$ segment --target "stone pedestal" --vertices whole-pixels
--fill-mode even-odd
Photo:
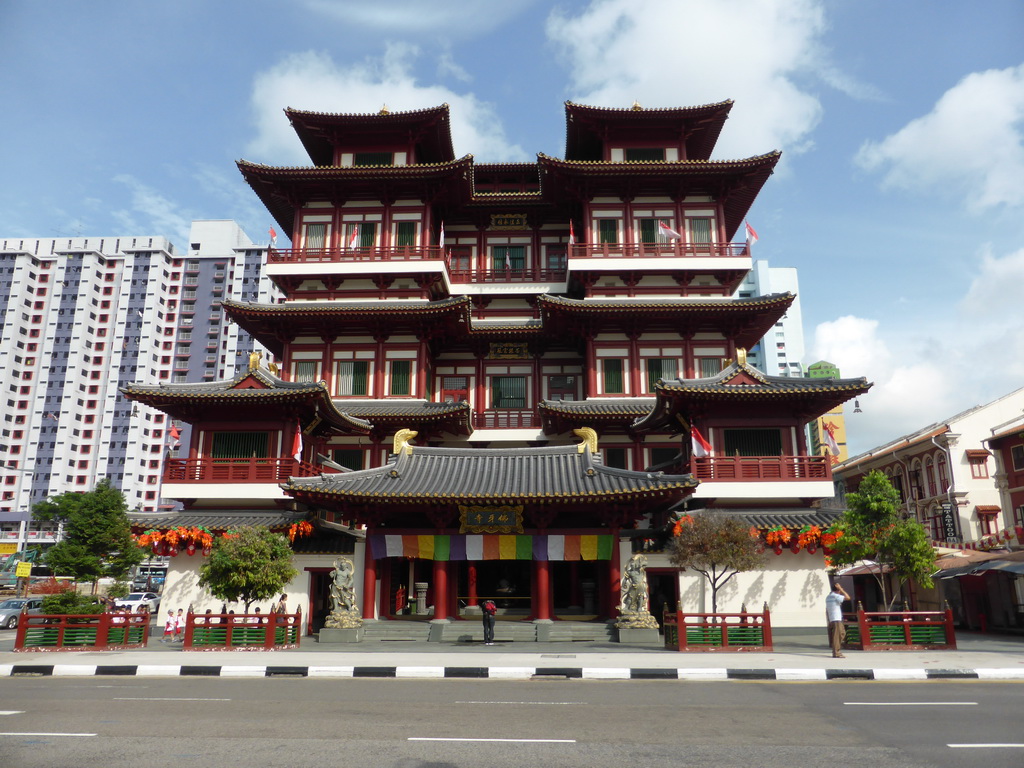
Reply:
[[[346,628],[322,628],[318,634],[318,643],[357,643],[362,641],[364,631],[362,626],[358,627]]]
[[[422,582],[414,582],[416,613],[416,615],[425,615],[427,612],[427,608],[426,597],[429,584]]]
[[[589,580],[584,580],[581,584],[583,595],[583,614],[590,615],[596,613],[596,590],[597,586],[595,581]]]
[[[633,645],[660,646],[663,644],[657,628],[639,628],[621,627],[617,629],[618,635],[618,642]]]

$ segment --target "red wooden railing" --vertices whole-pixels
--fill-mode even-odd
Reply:
[[[827,456],[780,456],[758,457],[695,457],[692,462],[691,472],[701,481],[766,481],[777,480],[812,481],[831,480],[831,466]]]
[[[700,652],[719,651],[773,651],[773,643],[769,609],[766,604],[761,613],[704,613],[688,614],[665,611],[663,618],[665,647],[683,651]]]
[[[893,612],[868,612],[858,609],[855,621],[844,621],[846,628],[845,647],[860,650],[957,650],[952,611],[916,612],[901,611]]]
[[[268,650],[299,647],[301,628],[301,608],[292,614],[259,613],[249,614],[195,614],[191,612],[187,615],[183,643],[183,650],[263,649]]]
[[[499,283],[538,282],[549,283],[566,281],[567,273],[565,268],[555,269],[536,267],[530,267],[518,269],[452,269],[449,265],[449,275],[452,283]]]
[[[150,613],[117,612],[111,613],[80,615],[51,615],[22,613],[19,618],[14,651],[87,651],[141,648],[147,645],[150,623]]]
[[[749,257],[750,253],[746,243],[721,243],[703,244],[674,242],[667,243],[595,244],[591,243],[574,245],[569,248],[569,259],[592,258],[728,258]]]
[[[379,248],[381,247],[328,248],[269,249],[268,263],[328,263],[353,262],[443,260],[444,250],[436,246],[409,246],[403,247]]]
[[[298,461],[291,457],[276,457],[278,458],[222,459],[203,458],[197,459],[186,459],[170,458],[165,462],[163,482],[251,483],[278,483],[286,481],[290,477],[311,477],[320,474],[324,469],[302,461]]]
[[[498,429],[539,428],[542,424],[540,416],[529,410],[503,410],[489,410],[482,413],[474,413],[472,418],[474,429]]]

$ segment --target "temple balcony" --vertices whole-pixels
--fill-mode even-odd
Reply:
[[[344,264],[378,262],[443,261],[444,255],[441,248],[436,246],[400,246],[387,248],[374,247],[269,249],[268,265],[283,264]]]
[[[662,243],[626,243],[581,244],[570,246],[568,254],[568,271],[614,271],[620,269],[660,271],[669,270],[684,270],[688,272],[749,270],[753,264],[747,243],[684,243],[674,241]]]
[[[542,419],[534,410],[495,409],[477,413],[473,413],[472,422],[474,429],[540,429],[542,425]]]
[[[290,457],[266,457],[262,458],[208,458],[190,459],[168,458],[164,466],[162,495],[167,498],[208,498],[235,497],[273,499],[283,499],[287,498],[279,486],[291,477],[310,477],[334,470],[316,466]],[[237,487],[242,484],[250,486],[242,490]]]
[[[554,284],[566,282],[567,273],[565,267],[552,269],[539,267],[484,269],[459,269],[448,264],[450,281],[455,284],[510,283],[533,283]]]
[[[831,466],[828,456],[783,455],[779,456],[750,456],[730,457],[726,456],[694,457],[690,471],[701,483],[694,494],[694,498],[787,499],[829,498],[834,494]]]

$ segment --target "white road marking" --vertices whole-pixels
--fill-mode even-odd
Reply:
[[[843,702],[848,706],[976,706],[978,702]]]
[[[975,743],[973,744],[947,744],[947,747],[952,748],[1013,748],[1024,749],[1024,743]]]
[[[11,715],[22,714],[26,712],[24,711],[15,711],[11,710],[13,711],[0,711],[0,716],[7,716]]]
[[[454,742],[489,742],[512,743],[576,743],[576,739],[524,739],[502,738],[457,738],[435,737],[410,737],[406,740],[413,741]]]
[[[189,698],[167,697],[115,697],[114,700],[131,701],[219,701],[217,702],[232,701],[228,698]]]
[[[97,733],[72,733],[50,732],[0,732],[0,736],[19,737],[96,737]]]
[[[586,701],[456,701],[456,703],[513,703],[513,705],[527,705],[531,706],[538,705],[546,705],[547,702],[550,705],[585,705]]]

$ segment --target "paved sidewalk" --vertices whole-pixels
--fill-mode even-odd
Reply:
[[[104,652],[13,652],[14,632],[0,632],[0,678],[15,675],[93,676],[97,675],[261,677],[265,676],[528,679],[533,678],[728,680],[733,679],[800,680],[860,679],[879,680],[918,680],[955,678],[1024,681],[1024,637],[959,633],[957,651],[846,652],[846,659],[833,659],[829,654],[824,630],[776,629],[774,652],[712,653],[681,653],[665,649],[603,642],[496,642],[495,646],[461,642],[381,641],[347,645],[317,644],[313,638],[303,638],[301,648],[267,652],[223,651],[187,652],[153,638],[148,649]]]

